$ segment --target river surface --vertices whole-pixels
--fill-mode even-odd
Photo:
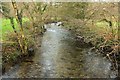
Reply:
[[[1,77],[6,78],[62,78],[60,77],[71,78],[115,78],[117,73],[111,70],[111,65],[110,61],[103,57],[99,55],[89,51],[89,48],[77,48],[76,45],[74,35],[69,31],[63,28],[52,23],[52,24],[47,25],[47,30],[44,34],[42,38],[42,43],[36,53],[34,59],[33,57],[33,62],[23,62],[20,64],[13,67]],[[38,44],[40,44],[39,42],[38,40]]]

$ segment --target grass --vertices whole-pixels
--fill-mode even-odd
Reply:
[[[117,35],[118,29],[118,24],[120,24],[116,22],[112,22],[113,26],[111,28],[108,23],[104,22],[97,22],[96,25],[96,30],[98,30],[109,33],[112,32],[112,28],[115,35],[116,33]]]
[[[1,18],[0,20],[2,24],[1,26],[0,24],[0,35],[2,35],[2,40],[5,40],[7,38],[6,35],[8,33],[9,33],[13,32],[13,28],[12,27],[9,19]],[[15,28],[18,30],[19,30],[19,26],[18,25],[16,19],[14,19]],[[23,18],[23,23],[29,21],[29,19],[27,18]]]

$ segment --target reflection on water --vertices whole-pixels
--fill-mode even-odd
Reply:
[[[53,23],[51,26],[49,23],[47,30],[44,35],[42,39],[42,44],[40,48],[37,52],[34,59],[34,63],[29,63],[27,62],[21,63],[21,65],[15,69],[16,68],[11,69],[10,72],[6,73],[7,74],[3,77],[27,77],[38,77],[36,78],[43,77],[49,77],[53,78],[64,77],[77,77],[81,78],[85,77],[90,78],[99,78],[97,77],[103,78],[116,77],[113,71],[111,71],[110,66],[111,68],[111,64],[107,59],[103,59],[102,57],[90,52],[89,53],[89,49],[80,49],[76,48],[75,44],[74,35],[70,32],[57,26]],[[16,75],[11,75],[11,73],[13,73]]]

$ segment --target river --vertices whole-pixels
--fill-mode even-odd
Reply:
[[[59,78],[63,77],[68,78],[115,78],[116,76],[116,72],[112,71],[111,68],[111,62],[105,58],[99,55],[89,51],[89,48],[77,48],[75,44],[75,39],[73,33],[65,29],[64,29],[60,26],[58,26],[53,23],[47,25],[47,30],[44,34],[42,38],[42,43],[38,50],[37,51],[34,58],[33,57],[33,62],[23,62],[13,67],[1,77],[6,78]]]

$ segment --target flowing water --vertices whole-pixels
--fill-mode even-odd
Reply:
[[[77,48],[76,45],[74,36],[71,32],[67,30],[62,28],[63,27],[58,26],[53,23],[54,24],[51,24],[47,25],[47,30],[43,36],[41,45],[37,51],[34,58],[33,59],[34,62],[22,62],[22,63],[11,68],[10,71],[7,72],[1,77],[6,78],[18,78],[16,77],[23,78],[58,78],[62,77],[69,78],[67,77],[78,78],[115,78],[116,76],[116,72],[112,71],[111,68],[111,63],[106,59],[102,57],[97,54],[91,52],[90,53],[88,48]]]

